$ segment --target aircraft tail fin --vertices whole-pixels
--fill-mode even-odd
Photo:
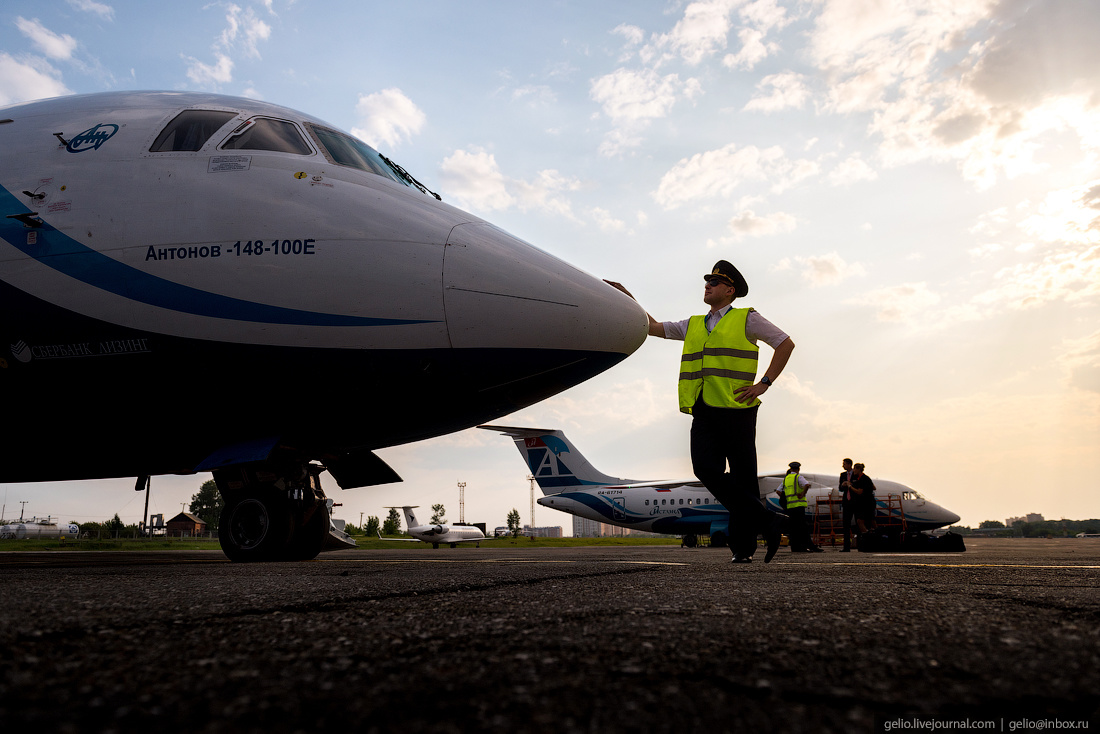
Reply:
[[[544,495],[558,494],[569,489],[588,486],[609,485],[632,483],[632,480],[609,476],[595,469],[561,430],[483,425],[481,429],[498,431],[503,435],[512,438]]]
[[[388,507],[385,509],[402,509],[406,523],[406,531],[410,528],[420,526],[412,510],[419,506],[401,506],[400,508],[394,507]]]

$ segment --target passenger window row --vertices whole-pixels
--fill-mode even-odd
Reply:
[[[661,505],[677,505],[677,500],[675,499],[669,500],[663,499],[658,502],[658,499],[652,500],[654,506]],[[709,497],[695,499],[695,505],[709,504],[713,503],[713,499]],[[693,503],[691,498],[687,498],[686,503],[688,505],[692,505]],[[686,504],[684,499],[679,499],[678,504],[682,505]],[[645,503],[646,507],[650,505],[650,500],[646,499]]]

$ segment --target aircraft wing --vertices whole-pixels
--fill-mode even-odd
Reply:
[[[381,536],[379,531],[378,536],[380,540],[394,542],[423,542],[418,539],[414,538],[385,538]]]

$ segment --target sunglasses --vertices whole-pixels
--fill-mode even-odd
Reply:
[[[720,285],[731,286],[731,284],[724,280],[717,278],[712,278],[705,281],[706,285],[713,287]]]

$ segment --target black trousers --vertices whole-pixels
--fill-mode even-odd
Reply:
[[[713,408],[700,400],[693,407],[693,420],[691,430],[691,458],[695,475],[730,513],[729,534],[730,549],[736,554],[750,556],[755,552],[757,535],[768,528],[773,516],[765,507],[760,498],[757,478],[756,423],[759,406],[740,409]]]
[[[806,507],[801,506],[794,508],[789,508],[785,511],[789,518],[787,533],[792,550],[807,550],[814,545],[806,518]]]
[[[845,549],[851,549],[851,529],[854,522],[855,514],[855,506],[853,502],[842,502],[843,547]]]

